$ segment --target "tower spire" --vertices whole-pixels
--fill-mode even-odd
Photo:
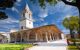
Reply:
[[[20,29],[24,29],[23,30],[25,29],[29,29],[33,28],[33,24],[32,13],[30,9],[29,8],[28,4],[27,3],[22,13],[22,16],[20,22]]]

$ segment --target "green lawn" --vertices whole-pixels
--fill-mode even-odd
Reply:
[[[75,46],[70,46],[72,45],[68,46],[68,50],[80,50]]]
[[[68,50],[79,50],[78,45],[80,48],[80,39],[68,39],[71,43],[72,41],[72,43],[68,45]],[[73,43],[75,40],[76,45],[73,45]]]
[[[0,50],[23,50],[23,48],[28,48],[33,46],[30,44],[0,44]]]

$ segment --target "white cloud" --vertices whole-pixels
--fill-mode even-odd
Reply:
[[[49,15],[48,14],[47,10],[41,9],[40,14],[39,12],[39,17],[44,18],[45,18]]]
[[[39,26],[44,26],[49,24],[46,22],[44,23],[43,23]]]
[[[36,18],[32,20],[34,21],[32,22],[44,21],[44,18],[38,18],[40,19]]]
[[[67,15],[66,18],[72,17],[71,16],[71,15]]]
[[[44,18],[40,18],[41,21],[44,21]]]
[[[21,2],[23,0],[17,0],[17,2]]]
[[[64,20],[66,18],[68,18],[72,16],[68,14],[69,15],[67,15],[61,19]]]
[[[67,0],[68,2],[72,2],[74,0]]]
[[[13,18],[7,18],[9,19],[1,20],[0,21],[0,31],[5,31],[3,32],[8,31],[11,29],[15,29],[19,27],[18,24],[19,24],[19,20],[17,20]]]
[[[14,7],[12,7],[12,11],[17,11],[15,12],[19,13],[18,9],[17,9]]]
[[[43,23],[43,25],[48,25],[48,23]]]
[[[6,24],[14,23],[18,23],[20,21],[13,18],[8,18],[4,20],[0,20],[0,24],[3,24],[8,23]]]
[[[70,33],[70,31],[66,29],[63,29],[62,32],[68,34]]]

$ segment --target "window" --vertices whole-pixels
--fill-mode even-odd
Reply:
[[[23,17],[25,17],[25,13],[23,13]]]
[[[29,20],[30,18],[30,13],[29,15]]]
[[[31,22],[28,23],[31,24]]]
[[[23,29],[23,26],[21,26],[21,29]]]
[[[25,12],[28,13],[27,9],[25,9]]]

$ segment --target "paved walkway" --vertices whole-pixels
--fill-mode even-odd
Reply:
[[[67,50],[67,46],[66,48],[67,44],[65,39],[63,40],[59,40],[46,43],[47,42],[43,43],[38,43],[38,46],[34,46],[31,48],[28,49],[31,50]],[[27,49],[26,48],[26,50],[27,50]]]

